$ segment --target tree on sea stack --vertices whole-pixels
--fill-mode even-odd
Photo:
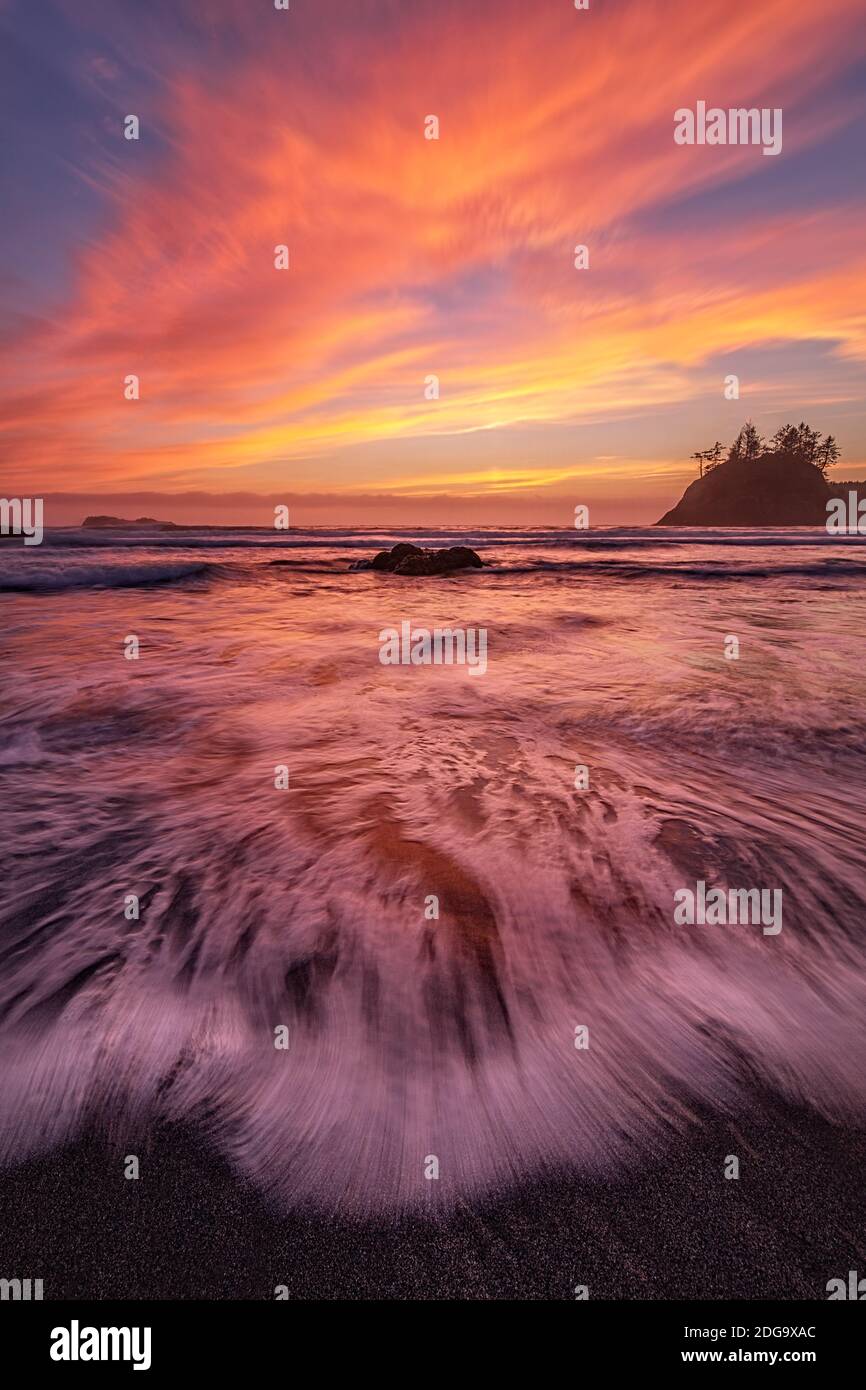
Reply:
[[[840,457],[840,451],[834,437],[830,434],[823,439],[821,433],[801,421],[798,425],[785,424],[777,431],[770,442],[770,452],[781,454],[810,463],[825,475],[828,468],[834,465]]]
[[[705,464],[707,472],[720,463],[724,447],[721,441],[716,441],[713,446],[709,449],[701,451],[697,451],[690,456],[699,462],[699,476],[703,478],[705,470]]]
[[[764,442],[759,432],[749,419],[740,430],[730,450],[729,459],[735,459],[756,460],[764,450]]]
[[[770,442],[770,448],[772,452],[796,455],[798,439],[798,428],[790,424],[785,424],[777,430]]]
[[[828,468],[835,464],[840,459],[840,450],[833,435],[828,435],[818,447],[816,453],[815,464],[825,476]]]

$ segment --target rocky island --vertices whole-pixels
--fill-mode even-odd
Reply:
[[[700,477],[689,485],[679,502],[655,524],[659,526],[815,526],[827,523],[827,503],[859,484],[829,483],[825,471],[839,459],[839,450],[832,435],[825,438],[804,423],[784,426],[766,443],[751,422],[746,422],[724,458],[721,442],[692,456],[700,464]]]
[[[177,524],[169,521],[162,521],[151,518],[143,517],[131,520],[108,515],[92,515],[86,517],[82,523],[82,529],[106,529],[136,527],[154,527],[160,529],[178,529]]]

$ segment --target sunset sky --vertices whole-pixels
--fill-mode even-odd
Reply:
[[[588,503],[594,523],[654,521],[694,475],[690,452],[733,436],[747,415],[767,434],[791,417],[835,434],[843,451],[837,477],[860,477],[866,467],[866,235],[866,33],[861,0],[591,0],[587,12],[564,0],[293,0],[287,13],[265,0],[0,0],[0,177],[2,184],[0,491],[55,499],[47,523],[127,508],[182,520],[267,523],[273,501],[289,501],[294,523],[571,523],[575,503]],[[673,111],[697,104],[783,108],[783,152],[767,158],[759,146],[676,146]],[[741,400],[724,400],[726,374],[740,376]],[[139,116],[141,139],[123,139],[124,116]],[[129,373],[141,377],[141,400],[123,399]],[[589,245],[590,269],[574,269],[576,244]],[[289,246],[290,269],[274,269],[275,245]],[[439,377],[441,398],[425,400],[425,378]],[[423,137],[429,114],[440,119],[439,141]]]

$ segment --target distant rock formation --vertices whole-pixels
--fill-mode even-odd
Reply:
[[[104,529],[126,527],[155,527],[161,529],[178,529],[176,523],[143,517],[132,520],[106,515],[94,515],[86,517],[82,523],[82,528],[95,529]]]
[[[657,526],[744,526],[755,527],[825,525],[827,520],[827,502],[837,494],[837,486],[829,484],[813,463],[784,452],[767,452],[756,458],[732,458],[711,469],[688,486],[680,501],[657,522]]]
[[[483,562],[474,550],[463,545],[440,550],[423,549],[408,543],[399,543],[389,551],[381,551],[370,561],[364,560],[355,562],[350,569],[370,569],[380,572],[414,576],[432,576],[446,574],[462,569],[483,567]]]

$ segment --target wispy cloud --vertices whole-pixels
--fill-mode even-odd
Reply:
[[[807,176],[799,194],[776,195],[771,165],[755,147],[683,148],[672,143],[673,111],[702,97],[723,104],[784,107],[784,160],[830,160],[838,133],[859,108],[832,100],[833,83],[862,49],[855,0],[837,0],[826,10],[784,0],[733,8],[723,0],[598,6],[583,14],[563,3],[410,6],[306,4],[301,0],[285,15],[229,3],[182,7],[183,34],[200,25],[196,43],[172,45],[172,10],[158,6],[146,22],[96,5],[81,36],[88,77],[124,107],[124,45],[137,56],[130,92],[143,127],[141,142],[123,141],[118,120],[92,145],[84,132],[70,158],[101,211],[89,233],[71,246],[66,289],[41,318],[12,331],[14,368],[1,399],[5,450],[14,479],[55,487],[225,487],[279,484],[416,488],[451,480],[493,491],[551,486],[570,474],[563,457],[547,460],[548,429],[701,401],[708,394],[705,365],[721,355],[766,345],[829,342],[841,361],[866,357],[866,276],[861,193],[812,207]],[[436,464],[408,475],[370,459],[360,480],[345,452],[353,447],[431,440]],[[534,430],[536,458],[488,470],[471,455],[479,434]],[[735,196],[704,219],[700,203],[750,179],[766,181],[766,199],[741,207]],[[141,400],[125,402],[121,383],[130,372],[141,378]],[[442,122],[439,142],[423,139],[423,118],[434,112]],[[590,246],[590,270],[573,269],[574,244]],[[774,409],[784,379],[763,363]],[[274,246],[290,247],[290,270],[274,270]],[[440,399],[425,399],[425,378],[439,377]],[[611,466],[592,450],[586,461],[600,473]],[[62,206],[52,236],[64,236]]]

